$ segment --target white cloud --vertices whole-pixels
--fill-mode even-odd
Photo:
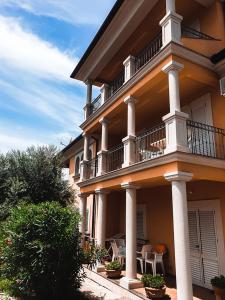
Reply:
[[[40,145],[40,146],[45,144],[40,141],[33,138],[30,135],[29,137],[25,136],[20,136],[14,135],[11,133],[0,133],[0,153],[5,153],[12,149],[23,150],[24,150],[29,146],[33,145],[35,146]]]
[[[54,79],[72,82],[69,77],[74,67],[78,61],[78,58],[72,56],[68,53],[60,51],[57,47],[34,34],[25,30],[18,19],[14,18],[0,16],[0,62],[8,66],[13,66],[20,70],[28,72],[38,77],[43,78]]]
[[[98,25],[102,22],[110,8],[111,8],[115,1],[116,0],[43,0],[1,0],[0,6],[10,6],[19,7],[22,9],[34,14],[48,16],[71,23],[75,24],[79,24]]]

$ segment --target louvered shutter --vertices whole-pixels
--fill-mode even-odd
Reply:
[[[199,241],[198,220],[198,212],[195,210],[191,211],[188,211],[189,234],[190,250],[191,255],[190,258],[190,262],[192,275],[192,279],[193,283],[198,285],[202,285],[202,265],[199,248]]]
[[[204,274],[204,285],[211,288],[210,280],[215,276],[219,275],[218,257],[217,250],[217,240],[215,226],[215,212],[213,211],[199,211],[200,229],[201,238],[202,254],[202,259]]]

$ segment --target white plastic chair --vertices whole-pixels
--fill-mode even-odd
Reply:
[[[137,254],[141,255],[136,258],[138,262],[139,260],[141,268],[142,275],[144,272],[144,262],[148,257],[149,253],[150,255],[152,251],[152,245],[143,245],[142,248],[141,252],[137,252]],[[146,271],[146,266],[145,269]]]
[[[121,263],[122,267],[125,263],[125,257],[126,257],[124,253],[125,246],[120,246],[118,247],[116,242],[114,241],[112,242],[111,243],[112,250],[113,252],[112,261],[115,261],[117,260]]]
[[[160,253],[154,252],[154,258],[146,259],[145,262],[145,271],[147,267],[147,264],[150,264],[152,268],[153,275],[154,275],[155,277],[156,273],[157,264],[160,264],[164,275],[165,275],[165,270],[163,260],[163,253]]]

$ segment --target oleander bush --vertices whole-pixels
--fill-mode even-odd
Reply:
[[[58,203],[50,202],[45,202],[38,204],[22,204],[12,210],[10,215],[1,227],[0,234],[0,288],[5,292],[11,295],[20,297],[24,299],[32,296],[40,300],[51,299],[69,299],[79,288],[84,275],[82,267],[83,256],[83,252],[80,246],[80,236],[78,226],[80,218],[79,213],[70,208],[62,207]]]

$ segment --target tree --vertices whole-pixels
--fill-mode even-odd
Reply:
[[[80,247],[80,236],[78,226],[80,219],[79,213],[67,207],[63,207],[56,203],[45,202],[40,204],[24,204],[12,209],[11,214],[4,223],[0,231],[0,247],[1,251],[0,264],[0,287],[5,292],[11,295],[21,297],[23,300],[32,295],[36,295],[35,299],[49,300],[64,299],[75,299],[74,294],[80,286],[84,274],[82,269],[83,253]]]
[[[62,164],[60,155],[58,155],[56,147],[52,146],[44,146],[42,147],[31,147],[24,151],[12,151],[4,155],[0,155],[0,220],[5,219],[9,214],[9,210],[21,201],[28,203],[39,203],[47,201],[50,202],[55,201],[64,206],[69,202],[73,202],[74,196],[73,192],[67,182],[62,179]]]

